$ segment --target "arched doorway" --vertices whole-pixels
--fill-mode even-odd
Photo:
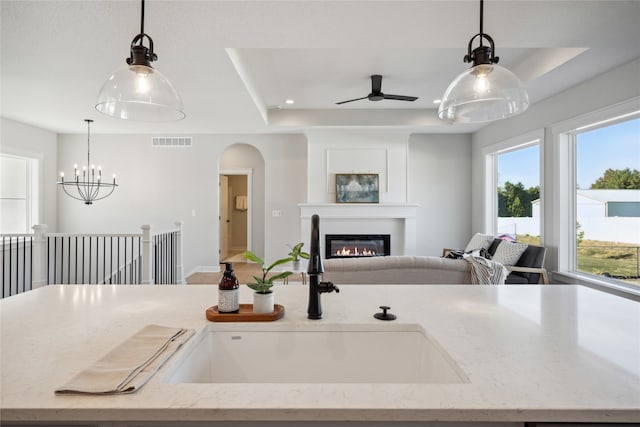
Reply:
[[[221,157],[219,169],[219,187],[220,261],[243,261],[242,252],[247,249],[260,253],[264,253],[264,208],[265,204],[264,195],[264,160],[260,152],[254,147],[248,144],[238,143],[230,146],[224,151]]]

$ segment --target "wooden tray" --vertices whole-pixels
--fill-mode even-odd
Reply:
[[[209,307],[206,311],[206,316],[209,321],[216,322],[261,322],[278,320],[284,316],[284,306],[277,304],[274,305],[274,311],[271,313],[253,313],[253,304],[239,304],[239,313],[220,313],[218,310],[218,306]]]

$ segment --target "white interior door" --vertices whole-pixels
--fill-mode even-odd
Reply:
[[[230,226],[231,220],[229,212],[229,198],[228,177],[224,175],[220,175],[220,207],[219,211],[220,229],[220,261],[224,260],[229,256],[230,234]]]

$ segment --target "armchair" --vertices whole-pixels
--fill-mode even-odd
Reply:
[[[543,284],[548,284],[549,280],[547,270],[543,267],[546,251],[545,247],[533,245],[528,245],[518,260],[515,265],[504,265],[510,273],[505,282],[507,284],[538,284],[541,279]],[[490,245],[487,250],[489,254],[494,255],[498,245],[501,243],[501,239],[495,239]],[[442,256],[445,257],[453,250],[445,247],[442,252]]]

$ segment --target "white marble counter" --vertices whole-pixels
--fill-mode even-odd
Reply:
[[[471,381],[466,384],[170,384],[162,382],[167,365],[137,393],[117,396],[55,396],[54,390],[149,322],[201,330],[207,323],[204,309],[217,303],[217,286],[70,286],[49,287],[1,300],[1,419],[3,423],[37,422],[102,423],[117,421],[155,422],[222,421],[403,421],[514,422],[535,421],[640,422],[640,303],[579,286],[365,286],[361,285],[341,286],[340,294],[322,294],[324,319],[315,321],[306,319],[307,286],[277,286],[276,302],[285,306],[286,314],[277,324],[312,324],[320,328],[343,323],[375,325],[380,322],[372,317],[380,305],[390,305],[399,323],[418,323],[448,351]],[[241,302],[251,302],[250,291],[242,286]]]

